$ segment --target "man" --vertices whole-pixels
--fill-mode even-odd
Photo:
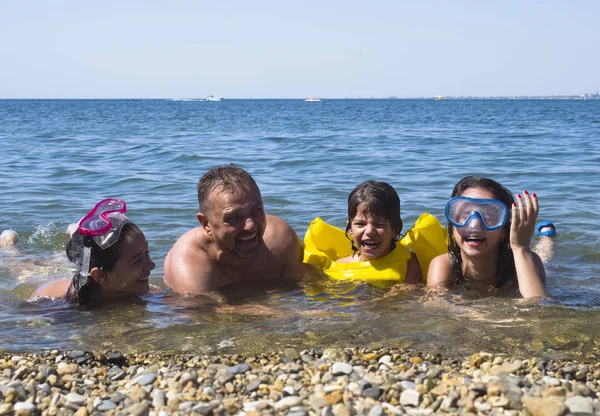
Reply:
[[[265,213],[261,195],[257,185],[253,179],[246,171],[232,165],[217,166],[206,173],[198,182],[198,197],[200,212],[196,214],[200,226],[185,233],[175,244],[166,257],[164,267],[164,278],[167,285],[177,292],[189,295],[211,295],[221,298],[218,289],[224,286],[240,282],[270,279],[290,279],[299,280],[304,267],[302,262],[303,250],[300,240],[292,228],[282,219]]]

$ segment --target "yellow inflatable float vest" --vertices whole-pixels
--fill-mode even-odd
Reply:
[[[402,240],[396,243],[396,248],[389,254],[381,258],[370,261],[349,263],[336,263],[337,259],[352,255],[351,243],[343,230],[327,223],[319,217],[315,218],[309,226],[304,239],[304,262],[318,266],[333,280],[356,281],[383,281],[393,283],[403,283],[406,277],[407,262],[411,257],[411,251],[415,253],[418,258],[424,283],[426,279],[429,264],[434,257],[447,252],[448,232],[434,216],[424,212],[418,219]]]

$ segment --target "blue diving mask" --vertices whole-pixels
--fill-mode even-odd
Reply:
[[[478,219],[487,231],[492,231],[497,230],[503,227],[507,220],[509,211],[506,205],[500,201],[492,199],[477,199],[461,196],[451,198],[447,203],[445,214],[449,223],[458,228],[463,228],[474,219]]]

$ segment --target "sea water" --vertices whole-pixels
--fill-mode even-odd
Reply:
[[[256,352],[288,346],[388,345],[459,354],[483,350],[525,354],[595,357],[600,339],[600,100],[323,100],[317,103],[300,100],[226,100],[219,102],[168,100],[1,100],[0,105],[0,228],[17,230],[21,239],[18,247],[0,249],[0,350],[38,350],[48,348],[128,350]],[[400,194],[402,216],[406,230],[422,212],[429,212],[445,223],[442,211],[455,183],[467,174],[495,178],[515,194],[526,190],[537,193],[540,203],[540,220],[551,219],[558,229],[553,258],[546,264],[551,301],[536,303],[493,296],[473,298],[452,294],[437,298],[417,289],[386,296],[386,290],[368,285],[322,283],[315,286],[244,287],[228,291],[231,306],[222,310],[171,294],[163,283],[163,260],[179,236],[197,224],[196,181],[212,166],[233,162],[252,174],[261,190],[267,212],[286,219],[302,239],[310,221],[318,215],[336,226],[345,226],[347,194],[359,183],[370,178],[391,183]],[[150,281],[163,290],[133,300],[129,299],[95,311],[78,310],[59,302],[24,302],[29,294],[41,283],[71,277],[71,267],[64,254],[66,226],[82,217],[98,200],[110,196],[127,200],[129,217],[145,232],[156,267]]]

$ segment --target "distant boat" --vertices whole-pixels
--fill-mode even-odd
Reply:
[[[439,95],[437,96],[435,96],[435,100],[447,100],[447,98],[443,96]]]
[[[319,102],[322,100],[319,98],[314,97],[310,97],[305,99],[306,102]]]
[[[219,97],[211,95],[209,95],[206,99],[206,101],[222,101],[223,99],[223,97]]]

